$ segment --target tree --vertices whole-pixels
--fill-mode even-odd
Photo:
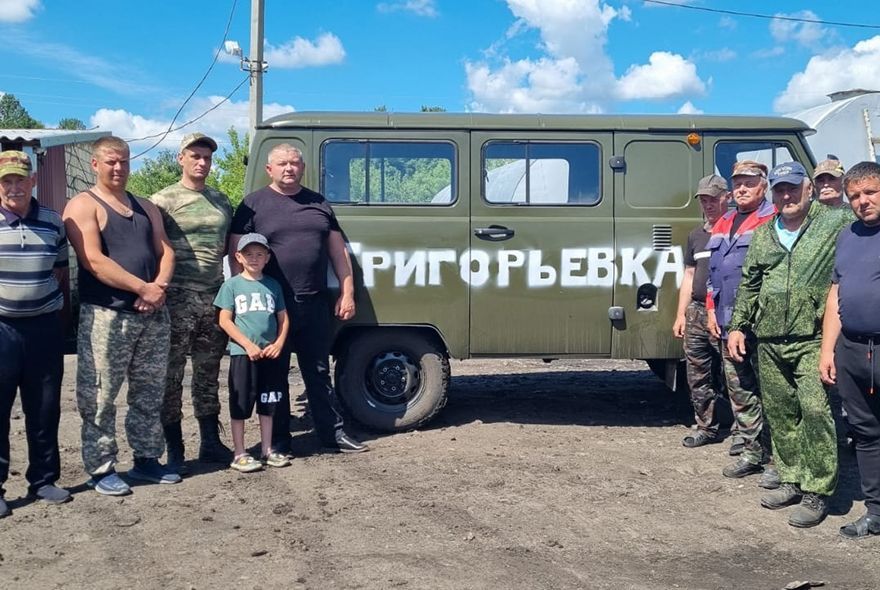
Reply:
[[[431,106],[422,105],[419,111],[425,113],[432,112],[446,112],[446,108],[439,106]]]
[[[77,118],[62,118],[58,123],[57,128],[65,130],[84,130],[87,128],[84,122]]]
[[[180,180],[181,169],[177,161],[177,155],[175,151],[167,149],[160,152],[156,158],[146,158],[141,167],[130,175],[127,188],[132,193],[141,196],[147,197]]]
[[[32,117],[13,94],[5,93],[0,98],[0,128],[27,129],[40,129],[45,128],[43,124]]]
[[[235,128],[230,127],[228,131],[230,148],[223,148],[223,154],[214,156],[212,171],[207,183],[226,194],[235,208],[240,203],[244,196],[244,188],[246,168],[245,162],[248,154],[249,138],[248,133],[241,137]]]

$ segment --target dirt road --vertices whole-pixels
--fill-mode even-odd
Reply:
[[[312,433],[295,436],[297,456],[292,467],[247,475],[190,464],[192,473],[180,486],[136,485],[133,495],[119,499],[101,497],[85,488],[79,453],[79,421],[73,397],[74,359],[68,356],[61,431],[63,485],[75,490],[75,501],[63,506],[47,506],[16,499],[24,494],[25,448],[22,418],[12,421],[13,473],[6,489],[15,513],[0,522],[0,588],[226,588],[467,589],[471,588],[634,589],[776,589],[794,581],[825,581],[825,589],[880,589],[880,537],[860,543],[838,539],[837,527],[862,513],[853,456],[842,455],[842,482],[827,521],[815,529],[797,530],[786,525],[787,512],[761,509],[755,477],[732,481],[721,477],[727,444],[685,450],[682,407],[639,362],[470,361],[454,364],[450,403],[429,429],[389,436],[360,432],[374,447],[370,453],[353,456],[319,454]],[[185,423],[189,458],[197,451],[196,422],[189,416]],[[131,457],[122,437],[121,470],[129,468]],[[248,441],[257,442],[256,423],[249,424]]]

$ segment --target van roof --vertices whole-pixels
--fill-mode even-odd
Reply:
[[[268,119],[257,127],[261,129],[305,128],[366,128],[409,129],[533,129],[615,131],[667,131],[758,130],[811,131],[810,127],[802,121],[791,118],[760,116],[674,115],[578,115],[443,113],[334,112],[293,112]]]

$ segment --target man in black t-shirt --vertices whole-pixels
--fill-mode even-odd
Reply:
[[[840,534],[846,538],[857,539],[880,534],[880,393],[880,366],[875,357],[876,349],[880,348],[880,212],[880,164],[867,161],[854,166],[843,176],[843,185],[851,207],[858,220],[839,233],[831,285],[826,301],[819,368],[822,381],[829,385],[837,385],[855,442],[862,489],[865,498],[866,514],[840,529]]]
[[[351,262],[340,228],[332,208],[322,195],[301,185],[305,164],[300,150],[288,144],[280,144],[270,151],[266,168],[271,181],[269,185],[246,196],[236,211],[231,226],[229,252],[235,252],[239,238],[244,234],[254,232],[266,236],[273,254],[264,272],[281,283],[290,320],[290,330],[284,354],[296,353],[316,431],[324,448],[339,452],[356,453],[368,450],[367,446],[349,437],[344,430],[329,372],[329,356],[332,332],[327,285],[327,264],[331,264],[340,284],[340,294],[334,305],[334,315],[341,320],[351,319],[355,315],[354,287]],[[277,405],[273,425],[273,450],[280,453],[290,453],[290,398],[286,391]],[[234,274],[240,270],[230,255],[230,264]]]
[[[679,292],[678,314],[672,331],[675,337],[684,339],[688,383],[695,414],[696,432],[685,437],[681,443],[686,447],[692,448],[721,441],[718,435],[719,426],[714,406],[720,392],[718,382],[721,377],[721,357],[718,339],[708,331],[706,305],[708,266],[710,253],[706,248],[713,224],[726,212],[730,195],[726,180],[715,174],[701,178],[695,196],[698,200],[706,221],[690,232],[685,252],[685,272]]]

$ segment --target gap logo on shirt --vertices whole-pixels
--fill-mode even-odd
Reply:
[[[249,295],[241,294],[234,298],[236,315],[241,315],[250,312],[257,311],[271,313],[275,313],[275,299],[271,294],[254,292]]]

